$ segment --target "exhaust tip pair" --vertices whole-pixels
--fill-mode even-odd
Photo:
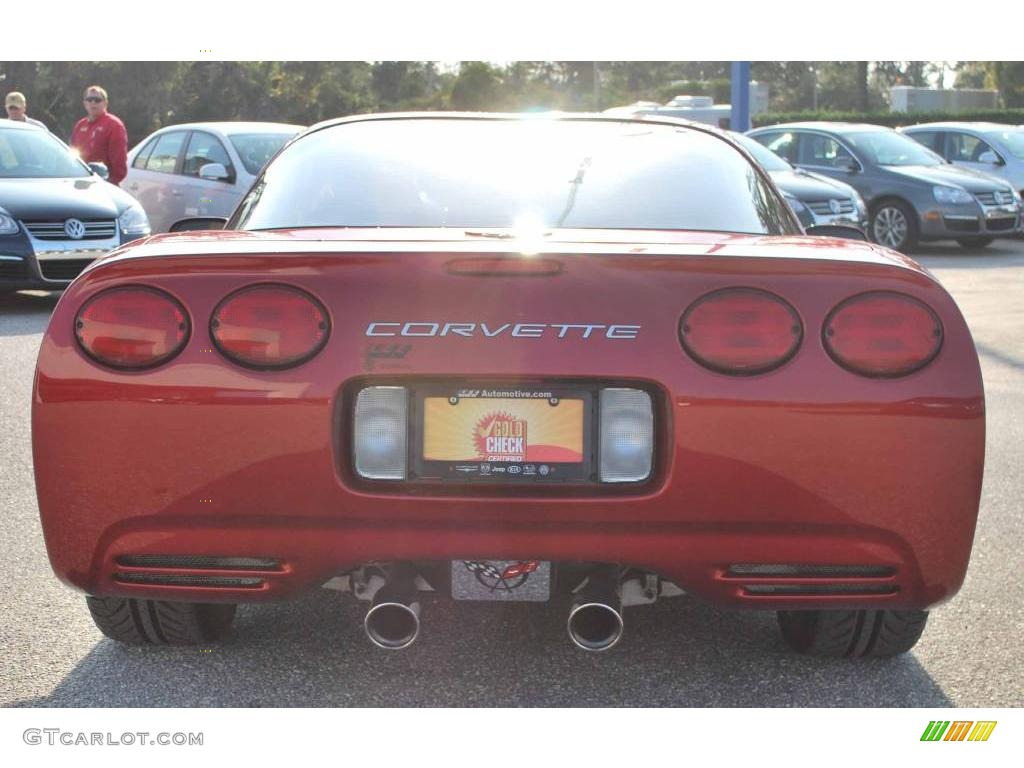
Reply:
[[[593,652],[607,650],[613,647],[621,640],[624,630],[621,589],[618,573],[615,569],[602,569],[592,572],[577,593],[568,616],[567,627],[570,639],[580,649]],[[384,585],[379,588],[364,619],[364,629],[369,639],[378,647],[388,650],[400,650],[411,646],[418,637],[420,630],[420,605],[413,574],[404,568],[391,573]]]

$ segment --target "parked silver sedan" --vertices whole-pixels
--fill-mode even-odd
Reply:
[[[901,128],[901,132],[934,151],[955,165],[981,171],[1005,179],[1019,192],[1024,192],[1024,127],[1006,124],[979,122],[944,122],[921,124]]]
[[[278,123],[248,122],[207,122],[168,126],[153,133],[128,153],[128,175],[120,186],[139,200],[147,213],[154,233],[174,231],[183,227],[184,220],[202,217],[227,218],[250,188],[264,166],[286,142],[302,130],[303,126]]]

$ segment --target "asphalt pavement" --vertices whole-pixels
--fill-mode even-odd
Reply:
[[[23,293],[0,298],[0,704],[7,706],[714,706],[1021,706],[1024,702],[1024,591],[1022,585],[1024,446],[1024,242],[1017,239],[970,254],[954,245],[929,246],[916,255],[950,289],[970,324],[982,362],[987,396],[987,454],[982,506],[970,569],[960,594],[933,612],[922,640],[911,653],[889,660],[834,661],[800,657],[784,649],[772,613],[721,610],[689,597],[666,599],[655,605],[626,609],[626,638],[608,653],[588,654],[571,647],[565,632],[566,605],[457,603],[426,599],[421,640],[404,652],[384,652],[370,645],[360,628],[364,609],[348,596],[322,589],[294,602],[240,608],[233,637],[212,649],[135,649],[106,640],[93,625],[81,595],[60,584],[50,570],[43,543],[33,483],[30,438],[31,385],[37,348],[58,295]]]

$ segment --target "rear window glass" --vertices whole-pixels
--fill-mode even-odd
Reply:
[[[258,175],[266,164],[294,134],[290,133],[272,134],[261,133],[257,134],[236,134],[228,137],[240,157],[244,167],[251,175]]]
[[[241,207],[235,225],[244,229],[346,226],[505,228],[528,222],[546,227],[702,230],[764,234],[789,231],[790,221],[768,186],[745,157],[720,138],[689,128],[638,123],[536,119],[514,120],[403,119],[344,123],[309,134],[289,146],[271,165]]]

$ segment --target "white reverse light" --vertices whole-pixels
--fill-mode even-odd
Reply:
[[[406,478],[408,421],[407,416],[407,391],[404,387],[380,386],[363,389],[358,394],[355,408],[354,429],[354,450],[356,471],[363,478],[385,480],[402,480]]]
[[[619,388],[607,388],[600,391],[600,480],[607,483],[643,481],[651,475],[654,437],[652,405],[650,395],[642,390]]]

